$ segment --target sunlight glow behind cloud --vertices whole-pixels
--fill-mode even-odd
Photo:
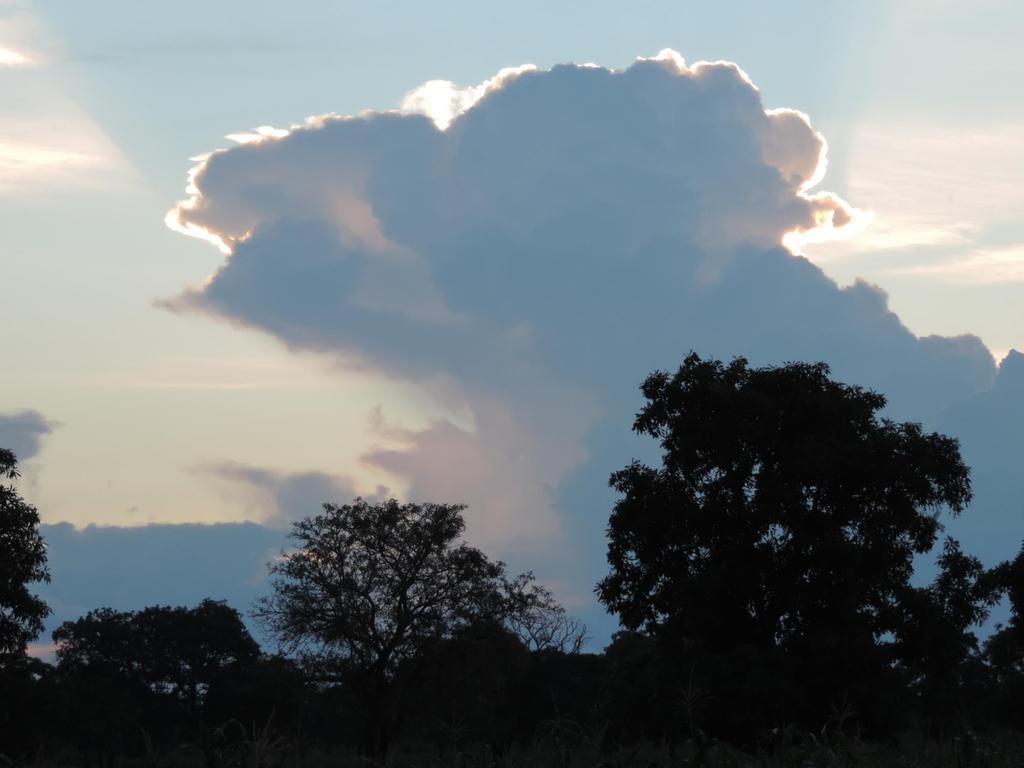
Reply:
[[[445,131],[453,120],[471,108],[490,91],[503,87],[507,82],[526,72],[537,71],[537,66],[530,64],[525,64],[517,67],[504,68],[495,76],[475,86],[462,87],[450,81],[444,80],[431,80],[409,92],[403,99],[399,111],[404,114],[422,114],[430,118],[440,130]]]
[[[216,152],[212,152],[190,158],[190,160],[199,163],[188,170],[185,192],[192,197],[182,201],[165,215],[164,222],[168,228],[183,235],[206,241],[217,247],[220,252],[226,255],[231,254],[231,248],[222,237],[206,228],[188,221],[185,214],[196,206],[198,199],[198,189],[195,183],[195,178],[204,169],[207,160]],[[241,144],[256,143],[263,140],[267,134],[258,132],[254,133],[232,134],[227,137]],[[244,140],[235,139],[236,136],[246,136]]]
[[[34,60],[22,53],[9,47],[0,46],[0,68],[5,67],[25,67],[35,64]]]

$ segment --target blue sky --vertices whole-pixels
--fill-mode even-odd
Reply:
[[[629,419],[628,391],[581,387],[578,372],[603,370],[586,327],[572,325],[588,308],[555,317],[541,306],[544,267],[529,271],[510,250],[506,288],[525,298],[500,317],[460,299],[468,271],[444,278],[435,242],[466,244],[459,232],[403,244],[428,262],[380,274],[394,296],[424,298],[430,274],[440,307],[477,316],[481,327],[554,328],[538,357],[459,357],[450,340],[429,348],[436,366],[417,360],[426,349],[389,335],[339,337],[308,314],[300,285],[272,318],[259,310],[280,296],[261,267],[296,249],[321,247],[312,230],[282,231],[286,219],[320,210],[309,196],[291,199],[288,216],[265,207],[250,216],[278,233],[250,245],[254,273],[236,271],[202,294],[203,283],[226,262],[216,247],[166,228],[163,216],[186,196],[186,174],[204,153],[236,144],[225,137],[268,125],[284,129],[315,115],[397,109],[409,92],[431,79],[472,86],[511,66],[590,62],[619,71],[669,46],[690,64],[704,59],[735,61],[756,85],[765,108],[800,109],[828,142],[828,173],[812,190],[829,190],[860,214],[844,238],[802,245],[802,254],[842,288],[861,278],[888,294],[888,306],[913,336],[976,334],[997,360],[1024,344],[1023,102],[1015,96],[1024,67],[1015,38],[1024,10],[1011,2],[953,0],[877,2],[590,3],[236,2],[7,2],[0,7],[0,263],[3,269],[1,414],[40,440],[27,461],[23,489],[47,521],[124,526],[159,523],[252,521],[279,526],[325,494],[464,495],[477,503],[470,534],[511,561],[543,570],[553,548],[589,529],[571,565],[548,573],[570,604],[589,605],[588,578],[600,570],[606,471],[641,448],[615,436]],[[944,424],[945,410],[988,391],[986,367],[945,369],[925,351],[835,353],[840,373],[875,386],[890,382],[908,417]],[[774,354],[830,349],[796,330],[792,345],[775,347],[743,330],[688,334],[689,316],[664,315],[679,324],[623,374],[622,388],[691,345],[771,363]],[[829,318],[885,298],[873,288],[829,292],[814,272],[799,277]],[[218,188],[208,225],[225,233],[254,176],[238,173]],[[289,191],[304,178],[288,151],[271,158],[272,144],[254,145],[250,154]],[[523,113],[494,106],[506,122],[474,133],[498,157]],[[915,412],[913,391],[935,376],[968,383]],[[405,204],[399,193],[371,200],[371,214],[397,231],[416,222],[382,212]],[[485,225],[533,243],[528,209]],[[667,227],[654,198],[628,222]],[[627,302],[612,333],[628,332],[641,310]],[[525,494],[499,493],[506,506],[484,500],[509,477]],[[167,309],[191,286],[200,303]],[[506,371],[503,379],[473,373],[473,364]],[[544,204],[575,222],[557,194]],[[493,171],[512,188],[517,168]],[[918,355],[903,374],[888,370]],[[452,467],[466,468],[464,492]],[[708,190],[722,180],[706,169]],[[799,290],[787,276],[778,291]],[[571,104],[574,84],[559,96]]]

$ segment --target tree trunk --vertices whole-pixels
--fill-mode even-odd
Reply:
[[[385,679],[379,678],[370,682],[364,693],[368,721],[364,741],[363,751],[366,756],[381,765],[385,763],[394,735],[395,726],[394,697],[391,682]]]

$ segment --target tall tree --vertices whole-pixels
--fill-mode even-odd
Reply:
[[[727,364],[690,354],[676,373],[654,372],[641,387],[646,400],[633,429],[661,442],[663,466],[655,468],[636,462],[611,476],[611,485],[622,495],[610,516],[608,558],[612,571],[597,586],[600,599],[630,629],[647,628],[682,653],[720,656],[731,649],[752,649],[759,664],[775,658],[779,679],[798,678],[805,712],[822,712],[824,694],[840,696],[876,686],[892,665],[885,639],[901,629],[900,598],[908,593],[915,554],[930,551],[941,528],[940,511],[960,512],[971,498],[969,476],[954,438],[924,433],[918,424],[894,422],[879,415],[887,402],[881,394],[831,380],[828,365],[793,363],[778,367],[751,368],[742,357]],[[798,659],[796,673],[785,665]]]
[[[37,509],[23,500],[12,483],[19,475],[16,456],[10,451],[0,448],[0,665],[6,656],[23,654],[28,642],[39,635],[49,609],[43,600],[29,589],[32,583],[49,582],[45,544],[38,530],[40,521]]]
[[[270,565],[273,593],[258,603],[253,612],[289,651],[307,652],[320,669],[331,669],[362,698],[368,718],[366,750],[380,758],[388,748],[396,719],[396,678],[402,663],[475,622],[508,623],[513,614],[533,625],[529,612],[545,607],[558,615],[561,610],[529,576],[507,580],[504,564],[459,540],[465,528],[461,505],[401,503],[393,499],[375,505],[360,498],[343,507],[325,503],[322,514],[296,522],[291,535],[298,546]]]

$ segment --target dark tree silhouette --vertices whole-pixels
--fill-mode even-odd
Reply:
[[[202,732],[211,691],[229,693],[238,679],[256,672],[261,654],[236,611],[219,601],[205,600],[194,608],[154,606],[137,611],[95,610],[74,621],[63,622],[52,634],[57,647],[57,676],[65,710],[64,739],[77,746],[81,762],[107,765],[116,754],[141,756],[154,749],[163,749]]]
[[[990,654],[999,669],[1014,670],[1024,675],[1024,545],[1013,560],[1004,563],[993,570],[993,574],[1003,592],[1008,596],[1011,610],[1011,614],[1008,624],[1000,628],[989,640]]]
[[[970,722],[969,699],[964,687],[983,675],[978,640],[973,630],[988,618],[991,607],[996,604],[1003,591],[997,570],[986,570],[979,559],[963,552],[955,539],[947,538],[938,559],[939,572],[929,586],[907,589],[900,600],[901,614],[894,644],[895,657],[908,673],[908,684],[918,699],[918,707],[934,735],[940,738]]]
[[[348,506],[324,505],[322,514],[296,522],[291,535],[298,547],[269,566],[274,594],[260,601],[253,612],[289,651],[308,653],[321,673],[334,673],[361,698],[368,717],[365,749],[377,758],[385,755],[396,723],[396,675],[402,663],[477,622],[509,623],[515,615],[525,622],[530,611],[544,609],[557,613],[561,610],[529,575],[508,580],[503,562],[491,561],[484,553],[459,540],[465,528],[461,505],[400,503],[393,499],[376,505],[358,498]]]
[[[634,430],[659,440],[663,451],[662,466],[654,469],[636,462],[612,475],[611,484],[621,494],[608,525],[610,574],[597,585],[600,599],[629,629],[649,629],[681,655],[716,657],[741,686],[750,686],[749,664],[775,664],[777,676],[805,689],[796,697],[811,718],[824,711],[826,698],[866,697],[868,689],[880,690],[893,660],[885,638],[902,630],[901,598],[908,593],[914,555],[930,551],[941,528],[938,517],[943,508],[959,514],[971,497],[969,476],[954,438],[924,433],[918,424],[893,422],[878,415],[887,402],[881,394],[831,380],[828,365],[793,363],[779,367],[751,368],[742,357],[727,364],[690,354],[676,373],[654,372],[641,387],[647,402],[636,418]],[[723,655],[740,648],[753,649],[755,661],[721,661]],[[787,671],[786,659],[799,659],[799,669]],[[782,719],[801,713],[776,712]]]
[[[554,597],[553,593],[544,586],[536,584],[532,572],[527,572],[507,581],[504,586],[505,606],[503,612],[506,628],[511,631],[528,650],[576,654],[580,652],[586,639],[587,626],[577,618],[569,615]]]
[[[403,666],[402,674],[405,702],[402,733],[441,751],[460,752],[468,743],[484,741],[500,755],[516,734],[517,726],[524,715],[529,716],[531,701],[524,701],[523,688],[533,659],[526,647],[513,633],[491,622],[478,622],[425,650]]]
[[[139,611],[121,612],[106,608],[92,611],[82,618],[64,623],[54,631],[53,638],[57,646],[57,664],[61,672],[86,673],[93,677],[118,678],[141,684],[155,693],[170,695],[195,711],[208,690],[228,672],[238,668],[251,669],[260,656],[260,649],[243,624],[238,612],[222,602],[206,599],[194,608],[162,606],[152,606]]]
[[[1008,596],[1011,612],[1009,620],[1005,626],[1000,626],[988,639],[985,645],[985,656],[994,674],[994,687],[998,690],[996,711],[1003,722],[1019,729],[1024,723],[1024,545],[1015,558],[998,566],[993,572],[1000,587]]]
[[[40,520],[36,509],[24,501],[10,482],[19,476],[16,457],[11,451],[0,448],[0,665],[4,664],[5,657],[18,656],[24,653],[27,643],[40,633],[49,609],[42,599],[30,591],[29,584],[49,581],[45,544],[38,531]]]

